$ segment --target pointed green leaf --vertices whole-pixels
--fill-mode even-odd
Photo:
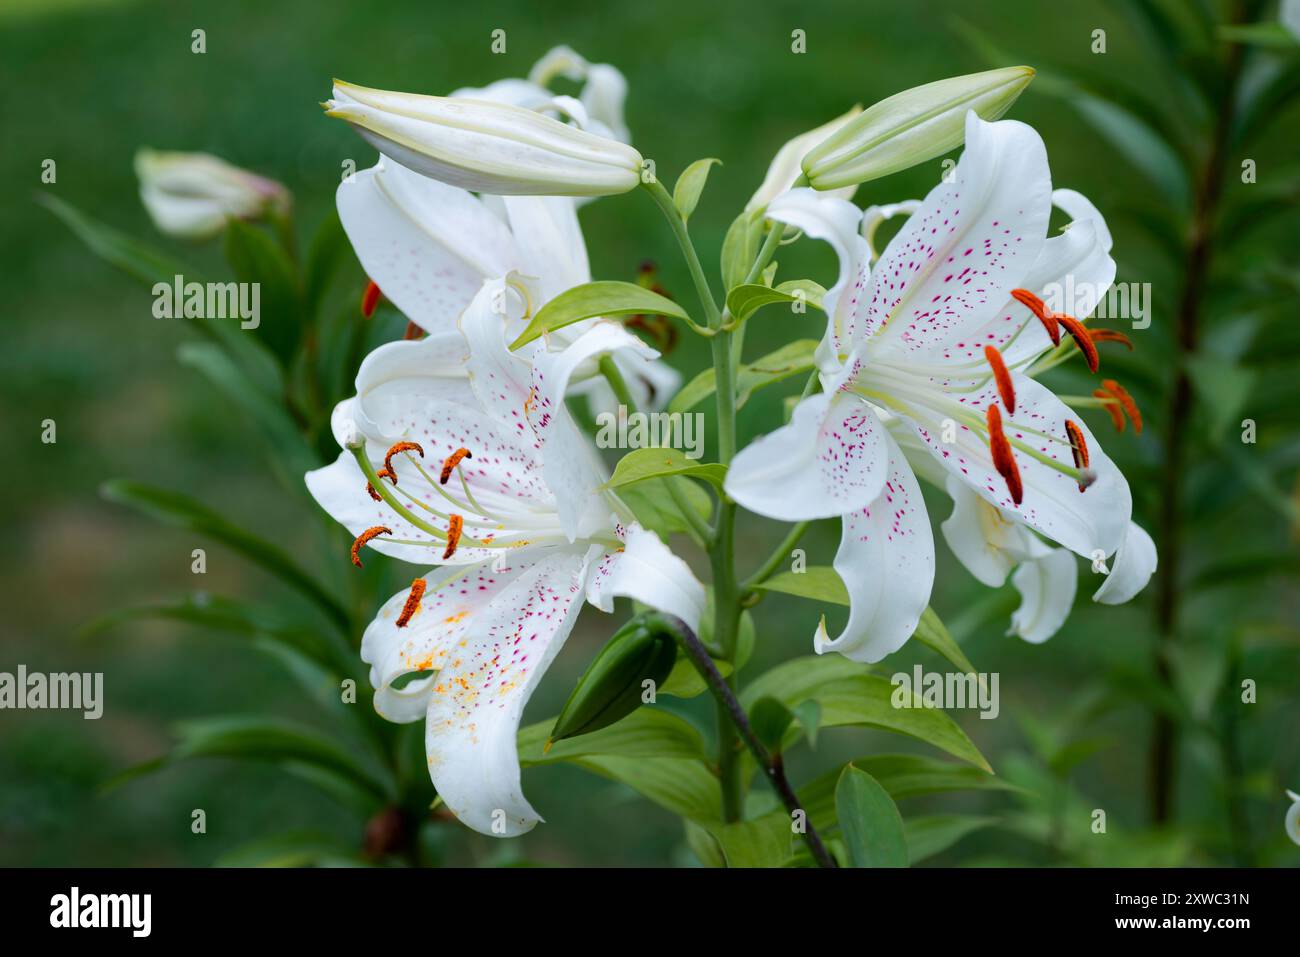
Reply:
[[[707,180],[711,166],[722,161],[714,158],[704,158],[691,163],[682,173],[674,186],[673,197],[674,204],[684,220],[688,220],[695,210]]]
[[[680,450],[669,448],[642,448],[632,450],[620,460],[607,484],[607,488],[618,488],[653,478],[672,475],[679,475],[706,480],[721,490],[726,474],[726,467],[716,463],[705,463],[689,458]]]
[[[577,286],[558,295],[543,306],[534,316],[523,332],[509,347],[512,351],[544,334],[588,318],[643,314],[655,314],[690,321],[688,314],[676,302],[632,282],[600,281]]]
[[[850,764],[843,770],[836,788],[836,806],[841,834],[850,866],[856,868],[879,867],[907,867],[909,862],[907,843],[900,814],[889,794],[874,778]]]

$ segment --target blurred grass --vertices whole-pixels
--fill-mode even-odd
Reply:
[[[208,151],[287,183],[295,192],[300,233],[306,236],[329,208],[344,159],[368,166],[374,153],[318,109],[334,76],[384,88],[434,92],[525,74],[535,59],[558,42],[627,73],[633,139],[667,179],[701,155],[721,158],[691,227],[708,265],[715,262],[724,230],[784,140],[845,110],[919,83],[985,67],[955,25],[959,16],[1011,50],[1084,69],[1100,69],[1089,47],[1092,28],[1108,29],[1104,72],[1139,89],[1158,90],[1167,78],[1112,6],[991,4],[746,2],[627,4],[613,10],[586,4],[394,2],[377,4],[7,1],[0,9],[0,89],[7,137],[0,172],[9,187],[0,247],[6,278],[5,347],[0,355],[6,486],[0,514],[12,534],[3,562],[0,669],[104,671],[108,707],[97,723],[69,713],[0,713],[0,864],[208,864],[243,841],[291,826],[321,829],[355,846],[354,824],[316,792],[268,769],[194,762],[98,795],[96,784],[122,768],[162,752],[174,719],[264,709],[307,716],[311,708],[274,665],[232,641],[168,625],[133,626],[87,642],[74,637],[81,624],[120,605],[194,589],[189,550],[203,544],[100,502],[96,486],[118,474],[186,490],[288,546],[315,547],[310,529],[295,527],[239,421],[173,359],[188,330],[150,316],[148,293],[94,258],[30,197],[45,189],[129,233],[158,241],[138,201],[130,161],[137,146]],[[1003,637],[1004,616],[977,628],[964,645],[979,669],[1002,672],[1000,720],[957,716],[998,769],[1028,750],[1020,720],[1060,721],[1081,694],[1147,673],[1152,639],[1149,593],[1121,609],[1091,606],[1085,579],[1076,613],[1061,634],[1041,648]],[[688,859],[676,821],[615,785],[566,767],[525,772],[528,795],[550,823],[508,847],[457,829],[444,839],[450,861],[661,865]],[[1055,183],[1083,190],[1107,213],[1145,200],[1150,187],[1061,104],[1031,89],[1011,114],[1036,126],[1047,140]],[[1280,788],[1300,784],[1296,669],[1260,672],[1261,700],[1243,730],[1246,767],[1270,769],[1251,808],[1254,828],[1281,837]],[[688,279],[652,206],[634,195],[592,203],[583,213],[595,275],[630,279],[643,258],[659,261],[668,290],[689,299]],[[1131,699],[1090,727],[1111,743],[1083,764],[1074,782],[1129,831],[1143,826],[1147,710]],[[1279,584],[1252,605],[1224,589],[1188,608],[1188,650],[1211,659],[1229,634],[1280,628],[1294,639],[1297,591]],[[1157,375],[1179,280],[1129,220],[1112,217],[1121,277],[1153,282],[1155,323],[1141,362],[1116,354],[1113,369]],[[1179,823],[1199,861],[1222,859],[1223,810],[1215,756],[1188,748]],[[1248,543],[1284,543],[1285,529],[1257,504],[1245,500],[1197,530],[1191,568]],[[1150,403],[1145,433],[1109,438],[1107,448],[1133,478],[1137,520],[1153,529],[1162,404]],[[814,609],[794,601],[764,603],[757,667],[809,651]],[[535,719],[552,713],[613,622],[589,611],[528,712]],[[204,589],[280,601],[285,596],[229,554],[211,546]],[[1051,862],[1033,846],[986,831],[939,860]],[[985,594],[940,546],[935,605],[948,620]],[[939,174],[936,162],[863,188],[860,205],[924,195]],[[909,747],[885,735],[847,731],[827,734],[815,761]],[[821,330],[813,317],[793,333],[774,310],[749,335],[752,354]],[[827,251],[806,243],[781,264],[783,277],[806,273],[829,285],[833,263]],[[780,392],[759,395],[741,414],[742,442],[780,413]],[[806,539],[810,563],[829,564],[839,531],[826,525]],[[776,532],[755,520],[738,545],[741,557],[764,555]],[[988,808],[985,798],[947,797],[908,805],[904,811]],[[688,377],[707,363],[706,349],[689,341],[676,358]],[[1261,170],[1291,154],[1293,144],[1276,137],[1257,157]],[[215,248],[181,249],[184,258],[218,268]],[[208,835],[190,834],[190,810],[207,810]],[[58,444],[40,444],[40,421],[57,420]],[[490,32],[507,30],[507,53],[490,54]],[[807,31],[808,53],[789,52],[794,28]],[[57,183],[40,184],[43,159],[57,161]],[[206,30],[207,53],[190,53],[193,29]],[[1263,233],[1259,246],[1298,239],[1290,233]],[[936,524],[948,507],[931,497]],[[910,649],[898,665],[927,658]]]

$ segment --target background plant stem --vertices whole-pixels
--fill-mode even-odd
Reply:
[[[1157,639],[1154,666],[1158,679],[1166,688],[1173,689],[1171,651],[1178,627],[1179,589],[1185,448],[1192,410],[1192,390],[1186,362],[1198,349],[1202,301],[1212,258],[1215,222],[1223,185],[1227,147],[1232,127],[1243,49],[1231,43],[1224,68],[1209,151],[1197,187],[1185,270],[1185,282],[1178,307],[1175,349],[1175,376],[1167,408],[1164,456],[1163,497],[1160,518],[1159,564],[1156,601]],[[1173,717],[1162,710],[1156,715],[1149,759],[1151,814],[1153,822],[1160,825],[1170,819],[1174,797],[1176,733]],[[1232,23],[1244,23],[1245,11],[1240,2],[1234,6]]]

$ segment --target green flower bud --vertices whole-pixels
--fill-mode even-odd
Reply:
[[[910,167],[951,150],[963,141],[966,113],[972,110],[986,122],[1002,117],[1036,73],[1027,65],[944,79],[908,90],[880,101],[850,120],[805,155],[801,167],[810,185],[817,190],[832,190],[872,180]]]
[[[640,619],[633,619],[612,637],[581,677],[557,719],[546,745],[547,749],[556,741],[592,732],[613,724],[636,710],[643,703],[644,681],[652,681],[656,687],[666,679],[674,667],[677,651],[674,636],[661,629],[653,629]]]

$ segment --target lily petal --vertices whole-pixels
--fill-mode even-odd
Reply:
[[[570,634],[580,608],[588,562],[585,555],[566,550],[545,557],[513,579],[481,612],[447,658],[429,697],[426,728],[426,751],[430,777],[445,805],[466,825],[488,836],[515,837],[530,830],[541,818],[524,797],[521,786],[516,739],[522,713],[539,680]]]
[[[1158,562],[1157,549],[1149,534],[1135,523],[1130,522],[1126,536],[1117,553],[1105,580],[1093,595],[1093,601],[1113,605],[1127,602],[1143,590],[1156,570]]]
[[[522,263],[509,229],[477,198],[465,190],[414,173],[382,155],[379,164],[340,183],[335,197],[342,224],[366,273],[408,318],[431,334],[454,329],[457,316],[468,304],[487,277],[502,276]]]
[[[844,514],[841,542],[833,565],[848,589],[851,601],[849,620],[840,636],[831,641],[823,618],[815,633],[814,648],[819,655],[834,650],[857,662],[876,662],[901,647],[913,633],[930,599],[935,567],[934,545],[924,502],[917,482],[893,438],[882,429],[886,448],[888,477],[878,498],[865,508]]]
[[[1015,634],[1032,643],[1042,643],[1056,633],[1066,620],[1073,605],[1077,586],[1077,562],[1073,554],[1064,549],[1053,549],[1044,557],[1021,564],[1011,576],[1012,582],[1022,597],[1021,606],[1013,613],[1009,634]]]
[[[1097,479],[1082,493],[1075,479],[1015,448],[1014,453],[1025,491],[1021,505],[1016,506],[992,460],[987,440],[957,421],[954,443],[942,442],[945,414],[916,400],[909,403],[907,414],[899,413],[945,468],[988,501],[1045,536],[1085,558],[1094,558],[1094,553],[1113,554],[1127,533],[1132,506],[1128,483],[1087,426],[1063,402],[1035,380],[1013,372],[1017,411],[1003,420],[1010,440],[1021,442],[1062,465],[1074,468],[1069,442],[1041,436],[1063,437],[1065,419],[1077,421],[1090,449],[1090,466]],[[962,405],[976,411],[999,401],[996,387],[987,383],[982,390],[961,397]]]
[[[539,302],[545,302],[562,292],[591,280],[588,255],[576,212],[576,201],[571,197],[508,196],[503,198],[514,240],[519,251],[520,268],[537,279]],[[505,275],[504,271],[492,275]]]
[[[951,180],[934,188],[889,244],[874,269],[858,322],[863,330],[875,331],[908,352],[939,356],[998,311],[1038,256],[1046,234],[1051,205],[1051,184],[1045,148],[1039,135],[1030,127],[1016,121],[983,122],[972,112],[967,114],[966,147]]]
[[[942,533],[952,552],[975,578],[989,587],[1001,587],[1017,563],[1044,556],[1050,549],[1016,520],[982,498],[967,485],[952,475],[946,477],[946,489],[953,501],[953,512],[941,525]]]
[[[458,644],[492,602],[527,566],[521,557],[500,571],[493,571],[487,562],[469,568],[453,567],[432,569],[423,576],[429,583],[417,610],[406,626],[399,629],[395,623],[407,602],[408,590],[402,590],[386,601],[362,636],[361,659],[371,665],[370,682],[375,689],[374,708],[385,719],[403,724],[424,718],[437,676]],[[428,673],[397,688],[394,684],[406,675]]]
[[[847,355],[858,339],[870,330],[857,324],[862,298],[870,277],[870,246],[858,231],[863,213],[848,201],[820,194],[810,188],[797,188],[780,195],[768,207],[767,218],[802,230],[811,237],[828,242],[838,255],[840,271],[836,282],[823,296],[823,305],[828,318],[827,331],[817,349],[816,358],[818,366],[823,372],[832,373],[839,368],[842,356]]]
[[[751,512],[789,522],[838,516],[866,508],[880,495],[888,473],[888,455],[893,443],[873,409],[856,397],[845,393],[819,393],[798,403],[789,424],[756,440],[734,457],[724,485],[728,495]]]
[[[681,618],[696,633],[705,608],[705,589],[682,559],[673,554],[656,534],[633,524],[626,529],[624,549],[607,554],[593,569],[587,584],[587,600],[602,611],[612,613],[614,597],[627,597]]]

